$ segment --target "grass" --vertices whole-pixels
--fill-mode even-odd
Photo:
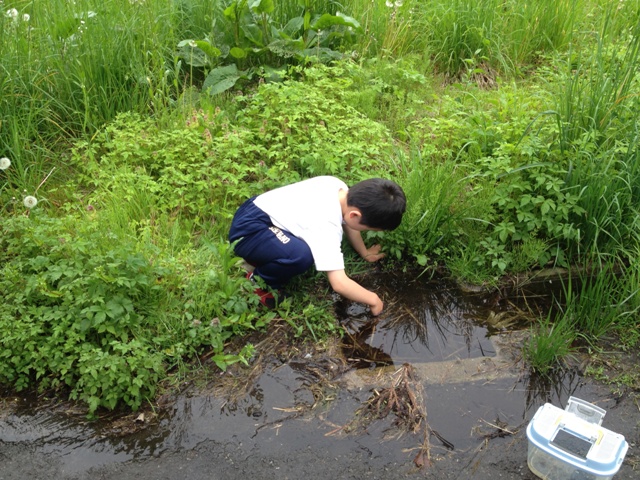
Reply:
[[[281,56],[284,81],[258,81],[260,69],[228,92],[210,99],[199,90],[209,68],[193,67],[179,53],[177,43],[188,38],[216,40],[225,5],[212,0],[122,2],[4,1],[4,13],[15,7],[18,15],[0,14],[0,157],[10,157],[11,167],[0,172],[0,228],[27,217],[40,234],[31,237],[13,226],[9,237],[18,245],[48,244],[47,231],[59,236],[58,226],[44,227],[36,222],[91,223],[93,244],[81,247],[107,257],[115,235],[124,257],[140,254],[152,265],[171,267],[174,276],[147,272],[168,303],[139,307],[159,321],[163,332],[137,330],[142,341],[118,347],[137,362],[149,351],[165,355],[163,340],[177,332],[183,335],[171,353],[176,364],[203,347],[221,367],[251,353],[225,352],[225,340],[272,319],[244,314],[242,287],[235,279],[238,267],[225,246],[229,220],[240,200],[281,183],[316,174],[333,174],[351,181],[380,174],[398,180],[408,193],[409,208],[401,229],[383,237],[388,253],[409,266],[439,264],[468,281],[495,284],[502,275],[543,265],[627,265],[620,276],[604,269],[577,290],[568,290],[563,313],[558,319],[545,318],[535,329],[526,353],[534,369],[548,371],[573,349],[576,332],[592,343],[614,330],[631,331],[637,327],[639,178],[637,70],[640,48],[639,1],[564,0],[521,3],[515,0],[395,1],[377,0],[307,1],[304,8],[315,13],[344,13],[358,20],[365,31],[354,45],[344,44],[347,60],[324,66]],[[319,339],[335,332],[321,291],[280,312],[297,334]],[[37,309],[57,298],[59,277],[45,269],[33,272]],[[7,278],[19,278],[18,269],[35,268],[32,250],[15,247],[10,255],[3,251]],[[96,274],[87,253],[71,249],[66,255],[77,255],[81,275],[110,291],[110,277]],[[279,28],[301,12],[302,6],[295,0],[277,2],[272,21]],[[1,321],[10,326],[27,301],[15,285]],[[195,327],[223,321],[224,335],[213,335]],[[115,351],[104,346],[104,352],[92,351],[99,364],[107,364]],[[21,206],[24,195],[37,195],[39,203],[32,211]],[[35,374],[20,374],[24,382],[38,383]],[[301,280],[301,290],[316,284],[316,278]],[[59,263],[55,241],[49,256]],[[149,378],[163,375],[155,363]],[[79,395],[95,406],[96,398]],[[520,221],[518,235],[509,230]]]
[[[548,317],[532,328],[531,335],[529,340],[525,347],[524,353],[530,367],[536,372],[543,375],[549,375],[555,370],[563,366],[563,361],[573,352],[575,348],[573,344],[577,337],[572,320],[568,317],[564,316],[559,319],[554,319]]]

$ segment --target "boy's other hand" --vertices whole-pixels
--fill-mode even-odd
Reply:
[[[371,262],[375,262],[385,257],[386,253],[381,253],[381,245],[377,244],[367,249],[365,254],[363,257],[366,261]]]

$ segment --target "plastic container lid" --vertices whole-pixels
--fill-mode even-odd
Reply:
[[[623,436],[599,426],[606,411],[587,402],[572,397],[566,410],[562,410],[548,403],[539,408],[527,428],[527,437],[532,444],[552,456],[575,467],[595,475],[610,476],[617,472],[627,452],[628,445]]]
[[[604,417],[607,411],[603,409],[576,397],[570,397],[566,406],[565,410],[591,423],[601,425]]]

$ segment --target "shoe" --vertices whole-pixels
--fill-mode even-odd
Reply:
[[[274,309],[276,306],[276,300],[273,294],[257,286],[257,283],[255,278],[253,272],[247,272],[246,277],[249,280],[256,286],[254,293],[259,296],[260,300],[259,300],[262,305],[270,309]]]

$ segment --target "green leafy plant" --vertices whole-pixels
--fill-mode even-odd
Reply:
[[[342,13],[314,13],[311,0],[301,0],[299,4],[301,8],[299,15],[291,18],[281,27],[273,16],[275,8],[273,0],[233,0],[223,12],[223,17],[218,19],[223,27],[212,36],[201,40],[184,40],[178,43],[180,55],[191,67],[206,67],[208,72],[202,86],[202,90],[214,96],[231,88],[241,79],[251,79],[256,72],[263,72],[262,76],[269,79],[271,75],[281,78],[273,69],[289,64],[292,60],[302,65],[311,59],[324,62],[343,58],[340,47],[352,43],[361,28],[356,20]]]
[[[260,316],[249,302],[255,302],[250,282],[240,275],[232,276],[238,260],[225,248],[202,250],[189,262],[164,255],[155,245],[103,230],[101,222],[88,219],[80,225],[74,217],[57,219],[40,216],[20,216],[5,220],[0,228],[0,288],[4,292],[0,312],[0,380],[20,390],[29,387],[67,389],[71,398],[87,402],[90,414],[100,407],[113,409],[120,403],[137,410],[145,399],[152,398],[159,383],[179,358],[190,358],[206,349],[212,352],[213,361],[221,368],[238,361],[247,362],[253,351],[250,344],[236,354],[225,351],[226,339],[266,325],[274,316]]]
[[[580,197],[577,188],[568,188],[563,179],[567,171],[553,162],[527,164],[518,166],[512,164],[518,157],[504,154],[505,150],[502,145],[493,157],[481,158],[478,163],[483,167],[480,174],[489,180],[493,186],[492,203],[494,209],[493,222],[491,237],[483,241],[492,263],[500,272],[504,272],[512,261],[510,252],[515,245],[535,238],[539,235],[548,242],[552,242],[561,245],[580,241],[580,230],[572,223],[572,218],[583,214],[584,210],[579,204]],[[539,257],[531,259],[537,264],[544,265],[551,257],[551,251],[539,251]],[[562,259],[560,251],[555,251],[556,260]]]

